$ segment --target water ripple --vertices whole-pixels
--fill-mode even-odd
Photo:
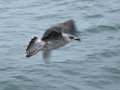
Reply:
[[[0,11],[0,18],[1,22],[0,23],[0,54],[0,90],[65,90],[119,90],[120,86],[120,69],[119,71],[120,65],[120,34],[119,36],[120,30],[120,22],[119,18],[120,18],[119,0],[107,0],[105,1],[99,0],[42,0],[44,1],[38,0],[27,0],[29,1],[21,0],[1,0]],[[83,40],[80,42],[74,41],[66,46],[53,51],[53,55],[49,64],[45,64],[42,58],[41,52],[33,57],[25,59],[25,50],[27,45],[29,41],[34,35],[39,37],[43,34],[46,29],[55,24],[69,19],[74,19],[80,33],[78,36]]]
[[[112,31],[117,31],[116,27],[103,25],[98,25],[100,26],[96,26],[86,29],[86,34],[87,32],[90,33],[97,33],[103,32],[107,31],[105,32]]]

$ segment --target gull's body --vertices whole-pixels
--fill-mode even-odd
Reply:
[[[31,40],[26,50],[26,55],[27,53],[26,57],[30,57],[34,55],[40,51],[40,50],[43,51],[43,58],[45,59],[49,58],[51,50],[56,49],[63,46],[67,44],[73,40],[79,40],[80,42],[80,39],[76,38],[75,35],[76,31],[75,24],[73,20],[68,20],[68,21],[61,23],[58,24],[50,28],[46,31],[41,39],[40,39],[36,37],[35,37],[32,39]]]

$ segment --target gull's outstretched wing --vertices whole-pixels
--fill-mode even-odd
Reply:
[[[31,42],[30,40],[28,47],[27,45],[26,53],[26,57],[30,57],[38,53],[40,50],[44,45],[40,43],[40,39],[39,39],[36,37],[35,37],[31,39]]]
[[[44,34],[42,38],[42,40],[53,39],[58,38],[62,36],[62,33],[66,33],[74,35],[76,34],[76,27],[74,21],[75,20],[68,20],[68,21],[61,23],[58,24],[48,29],[47,30]]]
[[[61,27],[63,27],[63,33],[68,33],[72,35],[76,35],[77,31],[76,26],[74,20],[70,19],[72,20],[69,20],[65,22],[61,23]]]

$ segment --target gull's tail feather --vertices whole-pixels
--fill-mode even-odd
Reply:
[[[27,54],[26,57],[30,57],[36,54],[40,51],[40,41],[35,35],[35,37],[31,39],[31,42],[30,40],[28,47],[27,45],[26,54]]]

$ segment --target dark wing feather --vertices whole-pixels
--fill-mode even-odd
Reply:
[[[55,39],[61,37],[62,35],[61,31],[57,31],[62,29],[55,27],[51,27],[53,28],[48,29],[45,33],[42,38],[42,40]]]

